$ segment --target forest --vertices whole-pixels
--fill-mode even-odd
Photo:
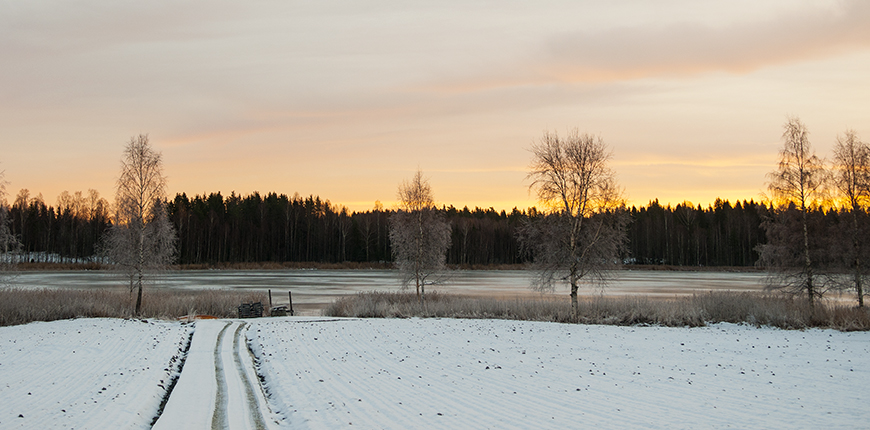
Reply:
[[[287,195],[274,193],[225,196],[218,192],[189,197],[183,192],[164,204],[178,236],[178,263],[185,265],[213,265],[223,263],[266,262],[334,263],[349,262],[390,262],[392,254],[389,241],[388,220],[395,212],[376,202],[370,210],[355,213],[316,196]],[[685,202],[672,207],[652,200],[647,206],[626,208],[632,220],[627,228],[628,243],[622,260],[628,264],[684,266],[753,266],[759,258],[755,247],[766,240],[762,224],[769,213],[769,207],[753,201],[731,202],[719,200],[706,208]],[[47,205],[41,196],[31,197],[27,190],[21,190],[9,209],[11,232],[20,241],[22,253],[35,262],[57,255],[72,261],[90,261],[99,256],[101,239],[111,224],[110,204],[95,191],[63,193],[55,206]],[[451,205],[439,208],[453,229],[447,259],[449,265],[467,267],[522,264],[529,258],[521,253],[516,231],[523,223],[543,215],[535,208],[496,211],[491,208],[457,208]],[[837,211],[819,212],[827,223],[838,223],[840,215]]]

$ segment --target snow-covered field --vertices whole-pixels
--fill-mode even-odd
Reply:
[[[78,319],[0,328],[0,428],[46,429],[55,428],[149,428],[167,388],[170,377],[180,364],[181,354],[189,340],[193,326],[178,323],[113,319]]]
[[[156,428],[211,428],[213,422],[233,428],[861,428],[870,426],[868,383],[870,379],[870,333],[844,333],[827,330],[790,331],[723,324],[702,328],[618,327],[487,320],[420,319],[365,320],[301,317],[267,319],[198,321],[183,370]],[[148,428],[156,414],[175,359],[184,349],[191,326],[177,323],[85,319],[0,328],[0,428]]]

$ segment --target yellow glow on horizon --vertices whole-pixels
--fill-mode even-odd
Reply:
[[[870,69],[870,3],[862,0],[698,2],[599,2],[505,3],[495,8],[461,2],[372,8],[340,0],[299,6],[292,3],[215,4],[207,8],[148,3],[148,16],[173,16],[172,20],[142,20],[140,7],[91,3],[86,14],[71,4],[46,9],[33,2],[20,2],[13,14],[0,14],[0,26],[15,35],[0,44],[5,66],[0,84],[0,170],[6,170],[8,202],[24,187],[53,205],[59,193],[95,189],[111,201],[123,146],[130,137],[145,132],[163,156],[169,195],[277,193],[312,195],[357,212],[371,210],[376,200],[393,209],[397,186],[418,167],[430,178],[435,200],[447,206],[506,210],[543,207],[528,190],[529,147],[544,131],[577,129],[601,136],[613,152],[611,166],[630,206],[646,206],[652,199],[673,206],[687,200],[707,208],[717,199],[757,201],[775,164],[785,115],[798,115],[808,126],[819,157],[828,155],[837,134],[853,127],[864,140],[870,139],[870,85],[865,72]],[[130,57],[145,65],[130,72]],[[137,27],[110,25],[121,21]]]

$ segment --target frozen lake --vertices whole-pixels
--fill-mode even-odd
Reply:
[[[257,291],[272,290],[274,304],[287,304],[288,291],[292,291],[294,307],[302,314],[317,315],[322,308],[339,296],[365,291],[395,291],[400,289],[400,282],[396,272],[388,270],[206,270],[202,271],[172,271],[161,274],[150,288],[169,289],[243,289]],[[603,293],[607,295],[626,295],[641,294],[657,297],[671,297],[709,291],[762,291],[764,274],[759,272],[697,272],[634,270],[622,270]],[[524,270],[480,271],[461,270],[452,272],[449,283],[428,287],[429,290],[476,296],[489,296],[507,298],[536,297],[541,294],[528,289],[532,273]],[[62,271],[58,272],[19,272],[12,282],[13,286],[21,288],[125,288],[125,279],[116,273],[103,271]],[[558,286],[554,294],[567,295],[568,286]],[[588,288],[581,290],[581,294],[592,295],[600,292]]]

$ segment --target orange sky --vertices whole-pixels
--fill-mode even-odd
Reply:
[[[333,2],[268,1],[248,3],[191,1],[178,4],[107,2],[11,2],[0,7],[0,163],[11,199],[24,187],[53,205],[59,192],[96,189],[111,200],[123,144],[137,133],[149,133],[153,145],[163,153],[170,194],[269,192],[315,194],[356,211],[371,208],[377,199],[390,207],[399,183],[419,167],[430,180],[438,203],[506,209],[536,205],[525,180],[530,144],[548,130],[564,134],[569,128],[600,135],[613,151],[613,166],[631,204],[690,201],[707,206],[715,199],[757,199],[765,184],[765,174],[774,168],[785,117],[796,114],[808,126],[818,155],[828,156],[836,135],[850,128],[870,140],[870,3],[859,1],[643,1],[445,2],[424,6],[389,0],[363,4],[345,0]]]

